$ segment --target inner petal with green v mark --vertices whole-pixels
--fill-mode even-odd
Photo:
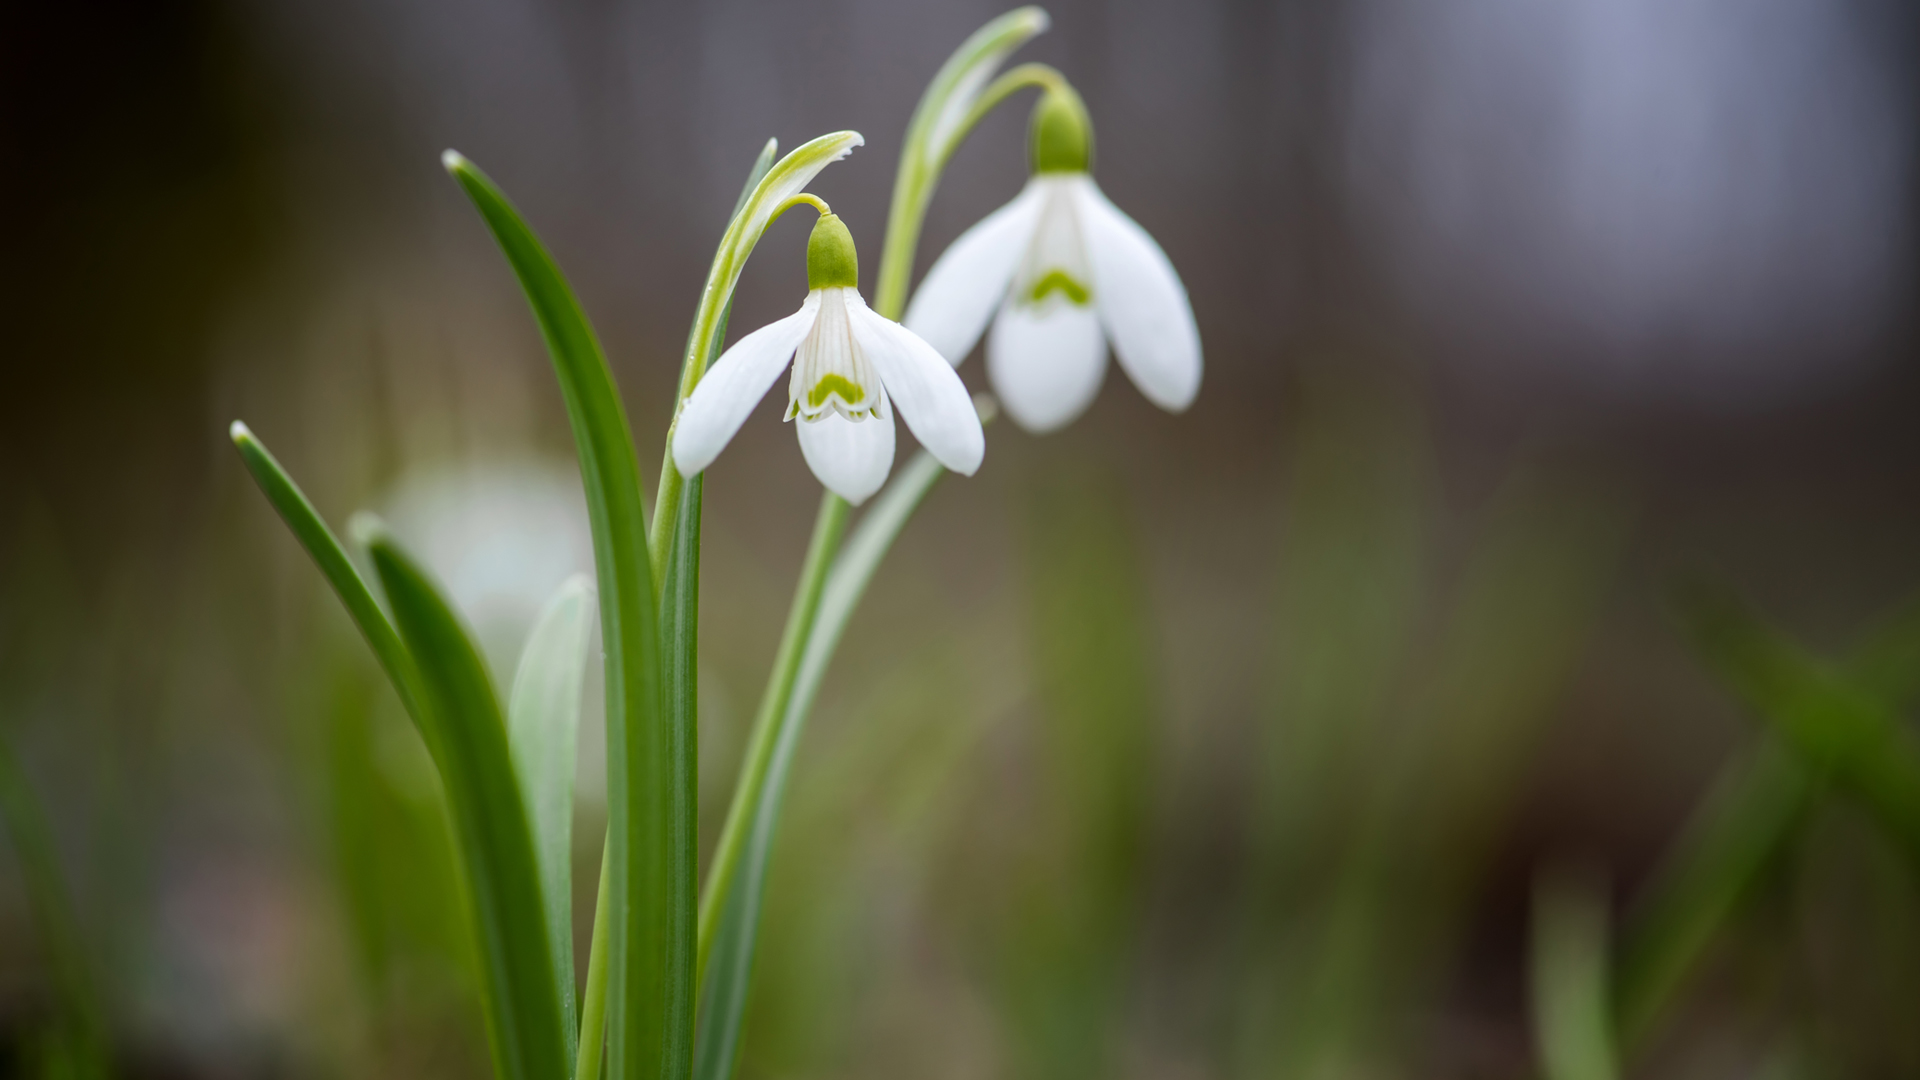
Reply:
[[[819,379],[808,394],[807,401],[810,409],[818,410],[832,397],[837,394],[843,402],[850,406],[862,404],[866,399],[866,392],[864,388],[837,373],[828,373]]]
[[[1088,287],[1063,270],[1057,269],[1047,272],[1028,291],[1028,302],[1037,304],[1054,292],[1064,293],[1070,302],[1077,306],[1085,306],[1090,302],[1091,294]]]

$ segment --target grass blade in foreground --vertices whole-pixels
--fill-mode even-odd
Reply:
[[[684,1076],[693,1020],[693,918],[675,909],[671,898],[693,887],[674,878],[687,870],[673,861],[671,735],[664,720],[655,592],[634,449],[623,406],[597,339],[555,263],[503,194],[473,165],[449,150],[443,162],[476,206],[515,272],[538,321],[559,381],[574,435],[590,517],[601,606],[606,698],[609,909],[615,916],[607,936],[607,1052],[610,1075],[619,1078]]]
[[[345,551],[297,485],[288,476],[271,453],[241,421],[233,421],[229,434],[249,473],[325,577],[373,651],[423,738],[429,738],[422,716],[418,678],[411,659],[386,616]]]
[[[570,1058],[576,1031],[572,921],[572,829],[576,750],[582,691],[596,606],[591,581],[577,574],[562,584],[538,619],[521,656],[508,703],[509,745],[527,811],[539,870],[548,940]]]
[[[403,640],[418,666],[426,722],[436,735],[429,743],[445,788],[453,829],[468,883],[496,1073],[503,1080],[562,1080],[568,1073],[567,1045],[547,937],[537,862],[503,720],[484,661],[458,617],[426,575],[374,521],[362,517],[354,530],[366,543]]]
[[[94,1080],[110,1075],[111,1059],[104,1019],[94,988],[91,965],[42,808],[8,744],[0,740],[0,814],[11,837],[27,897],[59,995],[60,1021],[59,1044],[49,1050],[63,1056],[64,1074],[78,1080]],[[50,1062],[47,1075],[57,1074]]]
[[[765,882],[786,784],[805,721],[850,616],[892,543],[945,470],[924,450],[917,453],[870,506],[833,565],[821,593],[780,722],[769,738],[764,766],[757,779],[743,770],[742,787],[727,823],[732,827],[737,814],[748,823],[725,878],[718,852],[702,900],[702,946],[708,958],[702,989],[702,1015],[695,1060],[695,1080],[730,1080],[735,1065],[750,981]],[[716,896],[724,897],[724,908],[711,911]]]
[[[1668,855],[1628,921],[1615,982],[1615,1012],[1622,1049],[1629,1053],[1645,1042],[1717,930],[1790,839],[1827,785],[1773,737],[1767,737],[1744,759],[1731,763]],[[1920,607],[1907,603],[1863,642],[1840,672],[1859,689],[1896,707],[1913,693],[1920,673]]]
[[[1533,913],[1532,988],[1534,1030],[1546,1080],[1617,1080],[1619,1073],[1611,1041],[1613,1026],[1608,1016],[1606,906],[1595,884],[1570,875],[1549,873],[1536,883]]]
[[[1909,856],[1920,861],[1920,741],[1880,697],[1853,684],[1847,677],[1808,655],[1726,592],[1704,588],[1695,590],[1682,604],[1700,655],[1730,687],[1757,711],[1816,776],[1826,772],[1873,811],[1882,825],[1906,847]]]
[[[1629,921],[1619,959],[1614,1006],[1620,1045],[1629,1054],[1652,1033],[1659,1018],[1710,941],[1810,807],[1822,785],[1775,740],[1767,737],[1749,758],[1728,771],[1665,860],[1642,905]]]

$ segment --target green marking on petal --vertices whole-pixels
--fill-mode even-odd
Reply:
[[[852,405],[865,399],[866,393],[863,388],[838,374],[830,373],[821,378],[809,392],[807,400],[810,408],[818,409],[833,395],[837,393],[846,404]]]
[[[1085,306],[1090,302],[1091,296],[1090,289],[1062,270],[1052,270],[1040,279],[1029,291],[1029,302],[1037,304],[1056,291],[1064,293],[1075,306]]]

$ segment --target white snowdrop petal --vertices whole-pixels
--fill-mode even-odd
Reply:
[[[849,289],[847,305],[855,343],[878,374],[887,398],[895,405],[917,440],[947,469],[969,476],[975,474],[984,456],[984,434],[970,395],[955,371],[934,348],[905,327],[875,314]]]
[[[816,420],[797,419],[793,421],[803,455],[814,475],[826,488],[855,505],[862,503],[882,487],[890,471],[895,449],[894,423],[883,391],[880,401],[880,415],[856,421],[831,412]]]
[[[1020,427],[1032,433],[1044,433],[1060,428],[1082,414],[1098,394],[1106,368],[1106,348],[1099,318],[1092,308],[1057,300],[1039,305],[1006,305],[996,318],[987,343],[987,368],[990,381],[1001,405]]]
[[[1164,250],[1136,223],[1112,204],[1088,176],[1078,177],[1077,205],[1094,282],[1094,300],[1120,366],[1145,396],[1159,406],[1172,411],[1184,410],[1196,396],[1202,375],[1201,342],[1187,293]]]
[[[921,283],[907,309],[903,323],[956,367],[973,349],[1005,295],[1033,237],[1046,197],[1047,177],[1035,177],[1017,197],[967,230],[940,256]]]
[[[797,313],[751,332],[726,351],[703,376],[683,408],[675,428],[672,450],[675,467],[683,476],[694,476],[712,463],[785,368],[796,349],[813,325],[819,305],[819,293],[811,293]]]

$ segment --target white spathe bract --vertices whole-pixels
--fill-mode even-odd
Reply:
[[[1108,342],[1125,373],[1148,399],[1168,411],[1183,411],[1196,396],[1203,370],[1199,335],[1186,291],[1165,253],[1140,226],[1113,205],[1086,172],[1044,172],[1034,175],[1019,196],[969,229],[936,261],[909,305],[904,323],[957,366],[992,324],[986,348],[989,378],[1002,404],[1021,427],[1034,432],[1053,431],[1079,416],[1096,396],[1105,372]]]
[[[968,392],[940,353],[906,328],[871,311],[854,287],[831,287],[812,290],[798,312],[746,335],[719,358],[694,389],[678,419],[672,447],[676,470],[689,478],[705,469],[720,453],[791,360],[787,419],[795,422],[803,456],[822,485],[856,505],[879,490],[888,475],[894,455],[893,409],[896,405],[917,440],[949,470],[972,476],[984,455],[984,433]]]

